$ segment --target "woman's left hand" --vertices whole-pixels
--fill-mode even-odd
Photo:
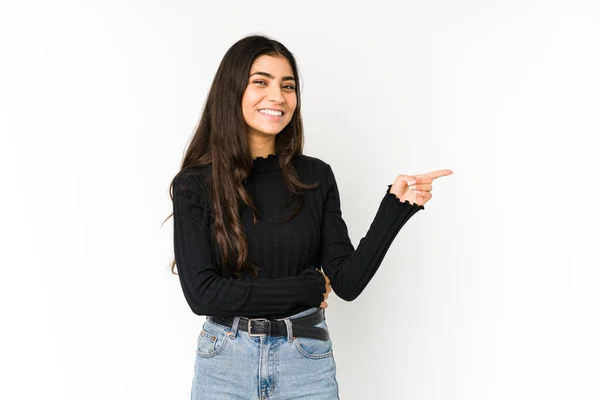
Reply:
[[[429,201],[432,197],[431,193],[433,180],[443,176],[449,175],[454,172],[448,169],[429,172],[424,174],[408,176],[410,175],[398,175],[389,192],[394,194],[403,202],[407,200],[412,203],[423,205]]]

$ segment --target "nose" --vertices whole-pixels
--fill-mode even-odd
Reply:
[[[272,101],[276,103],[282,103],[284,102],[284,98],[281,92],[280,88],[276,87],[274,89],[270,90],[267,96],[267,100]]]

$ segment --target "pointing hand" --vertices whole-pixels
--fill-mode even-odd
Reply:
[[[454,172],[448,169],[444,169],[416,175],[398,175],[389,192],[394,194],[403,202],[407,200],[412,203],[423,205],[429,201],[432,197],[431,193],[433,180],[443,176],[449,175]]]

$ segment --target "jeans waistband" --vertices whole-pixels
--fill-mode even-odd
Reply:
[[[325,319],[324,309],[316,308],[312,308],[284,318],[269,320],[262,318],[233,317],[208,316],[207,320],[226,326],[231,328],[231,334],[235,338],[239,330],[246,332],[251,336],[288,336],[288,341],[292,341],[294,335],[301,337],[309,337],[324,340],[329,338],[328,330],[321,327],[313,326]]]

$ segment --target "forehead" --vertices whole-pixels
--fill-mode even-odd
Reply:
[[[279,56],[261,55],[255,59],[252,65],[250,70],[250,74],[257,72],[266,72],[271,74],[275,76],[275,78],[279,78],[283,76],[294,76],[290,63],[284,56]]]

